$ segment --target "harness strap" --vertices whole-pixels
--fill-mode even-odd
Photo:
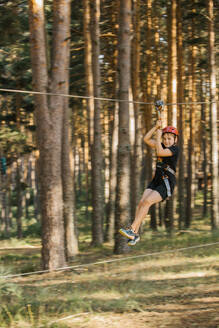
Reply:
[[[171,166],[168,166],[165,168],[164,169],[169,172],[175,176],[176,174],[174,170],[169,167]]]
[[[166,175],[165,175],[164,171],[168,171],[169,172],[173,175],[175,176],[176,174],[174,170],[168,165],[166,167],[162,167],[162,163],[157,163],[157,167],[162,169],[163,173],[162,172],[162,177],[164,181],[167,192],[167,198],[171,197],[171,190],[169,181],[169,177]]]
[[[164,181],[166,188],[167,192],[167,196],[168,198],[171,197],[171,190],[168,176],[163,176]],[[168,166],[164,169],[169,172],[175,176],[176,173],[175,172],[172,168],[169,167],[171,166]]]
[[[171,190],[168,177],[166,176],[163,177],[163,178],[167,191],[167,197],[171,197]]]

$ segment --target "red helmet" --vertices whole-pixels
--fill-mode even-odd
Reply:
[[[162,131],[163,135],[165,133],[171,133],[177,136],[179,135],[179,133],[177,129],[175,127],[171,126],[169,126],[165,127]]]

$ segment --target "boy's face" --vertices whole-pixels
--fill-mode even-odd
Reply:
[[[175,138],[176,138],[174,134],[170,133],[164,133],[162,136],[162,140],[164,145],[166,146],[164,147],[170,147],[175,144]]]

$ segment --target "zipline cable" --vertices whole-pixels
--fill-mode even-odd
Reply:
[[[129,260],[146,257],[150,256],[154,256],[172,253],[198,248],[207,247],[215,245],[219,245],[219,242],[214,242],[216,243],[212,243],[197,245],[191,246],[177,249],[173,249],[165,251],[149,253],[132,256],[120,258],[118,259],[113,259],[95,262],[84,264],[80,264],[72,266],[69,266],[57,268],[51,271],[52,270],[43,270],[24,273],[7,275],[3,276],[0,276],[0,279],[7,279],[25,276],[38,274],[49,273],[60,271],[60,272],[63,271],[71,269],[76,269],[89,266],[102,264],[118,262]]]
[[[125,102],[143,104],[154,104],[152,103],[142,102],[138,102],[129,100],[117,99],[109,98],[97,97],[87,96],[71,95],[67,94],[51,93],[34,91],[30,91],[15,89],[1,89],[0,87],[0,91],[6,92],[19,93],[23,93],[37,95],[42,95],[55,96],[59,96],[73,98],[86,99],[90,99],[106,101],[119,102]]]
[[[81,313],[76,314],[72,315],[71,315],[55,320],[48,323],[45,325],[49,326],[53,325],[55,323],[66,320],[75,318],[90,314],[92,312],[83,312]],[[44,325],[40,325],[39,328],[46,326]]]
[[[73,98],[86,99],[90,99],[103,101],[118,102],[123,102],[141,104],[149,105],[153,105],[155,104],[151,102],[147,102],[128,100],[122,99],[98,97],[86,96],[74,95],[66,94],[52,93],[35,91],[31,91],[15,89],[8,89],[0,88],[0,91],[5,92],[16,93],[20,93],[38,95],[58,96]],[[209,102],[211,101],[207,102],[190,102],[170,103],[166,103],[165,106],[178,105],[191,105],[195,104],[197,105],[202,104],[206,104],[217,103],[217,101]]]

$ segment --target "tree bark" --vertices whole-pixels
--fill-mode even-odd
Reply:
[[[178,121],[179,133],[179,147],[180,151],[178,168],[179,166],[178,183],[178,191],[179,213],[178,226],[180,230],[185,224],[185,178],[184,176],[185,172],[184,168],[185,164],[184,143],[184,132],[185,126],[184,122],[185,120],[184,105],[180,104],[178,105],[179,111],[179,117]],[[184,80],[183,82],[184,73],[183,47],[182,23],[181,0],[177,0],[177,64],[178,68],[177,73],[177,103],[184,103]]]
[[[196,46],[193,44],[191,44],[190,49],[190,55],[191,59],[189,69],[189,100],[191,103],[189,108],[190,112],[190,134],[188,146],[189,147],[188,152],[188,170],[187,193],[187,203],[186,214],[185,227],[188,228],[190,227],[192,221],[195,199],[195,131],[196,133],[195,124],[196,107],[193,103],[196,102],[196,85],[195,80],[196,58]],[[194,24],[194,19],[192,16],[191,25],[189,31],[191,40],[193,40],[195,35]],[[193,9],[193,13],[195,13],[195,9]]]
[[[168,119],[168,125],[177,126],[177,104],[176,106],[177,100],[177,48],[176,35],[177,37],[176,30],[177,26],[176,13],[176,0],[172,0],[168,8],[168,91],[167,96],[168,100],[167,100],[170,105],[168,107],[168,111],[167,115]],[[173,195],[170,200],[166,201],[165,221],[165,225],[169,233],[171,233],[173,228],[174,220],[174,204],[175,200]]]
[[[160,30],[159,23],[159,17],[158,13],[159,11],[158,4],[156,4],[155,7],[155,15],[154,19],[155,31],[154,39],[155,55],[155,61],[156,79],[155,84],[156,82],[156,94],[157,100],[161,99],[161,91],[162,87],[161,82],[161,68],[160,49],[160,39],[159,28]]]
[[[48,100],[46,95],[35,95],[35,110],[37,133],[37,142],[40,153],[39,164],[40,170],[39,174],[40,178],[40,190],[42,221],[42,256],[43,268],[51,270],[65,265],[64,238],[63,205],[62,174],[61,164],[62,149],[63,113],[63,97],[59,96],[51,96]],[[35,91],[46,93],[48,89],[54,93],[61,94],[65,90],[66,80],[66,66],[65,49],[69,36],[66,32],[67,1],[61,0],[53,0],[53,37],[50,86],[48,83],[47,62],[47,56],[45,35],[44,0],[29,0],[30,22],[31,48],[31,53],[33,77],[33,86]]]
[[[140,0],[135,0],[133,4],[134,8],[133,7],[134,14],[133,19],[133,23],[134,37],[133,42],[132,65],[133,69],[132,82],[132,87],[134,106],[135,128],[134,149],[132,159],[131,181],[132,189],[131,214],[132,217],[134,217],[137,204],[138,204],[140,196],[140,185],[141,163],[141,120],[139,104],[138,104],[140,93],[140,50]]]
[[[117,166],[117,157],[118,141],[119,109],[119,105],[117,101],[111,105],[113,106],[112,110],[110,130],[110,135],[111,133],[110,140],[110,190],[108,212],[108,218],[106,228],[106,241],[114,241],[115,225],[115,210],[116,192],[117,176],[116,178]],[[117,95],[118,91],[118,38],[115,38],[113,44],[112,67],[113,76],[112,79],[112,86],[111,90],[113,96]],[[118,33],[118,20],[119,4],[118,0],[113,3],[112,8],[112,18],[113,32],[117,37]]]
[[[212,229],[219,229],[219,220],[218,203],[219,197],[218,199],[219,194],[218,187],[219,183],[218,182],[218,143],[217,120],[217,114],[216,91],[216,75],[215,54],[215,50],[214,45],[215,41],[214,24],[214,16],[213,7],[214,3],[213,0],[207,0],[208,16],[208,28],[209,50],[209,63],[210,93],[210,119],[211,141],[211,201],[211,225]]]
[[[93,209],[92,232],[92,245],[101,245],[103,242],[103,222],[104,218],[103,203],[103,179],[102,172],[103,168],[101,134],[101,124],[100,115],[101,109],[100,100],[95,99],[94,104],[94,136],[91,153],[92,167],[92,187]],[[100,33],[99,29],[100,11],[100,0],[96,0],[91,3],[91,15],[92,19],[91,24],[92,31],[91,35],[92,41],[92,60],[93,82],[94,97],[100,97],[100,66],[99,62],[100,50]]]
[[[90,98],[87,99],[87,107],[88,129],[88,140],[90,148],[93,143],[93,138],[94,132],[93,134],[94,114],[94,101],[92,97],[93,97],[93,84],[92,63],[92,48],[91,37],[90,28],[91,20],[90,5],[90,1],[88,0],[83,0],[83,6],[84,12],[83,19],[83,23],[84,45],[84,63],[85,71],[86,89],[86,93]]]
[[[127,243],[117,231],[123,226],[130,222],[130,151],[129,128],[129,103],[127,102],[129,99],[130,75],[130,59],[131,42],[130,37],[131,15],[131,0],[120,0],[119,39],[119,61],[118,65],[119,73],[119,98],[124,101],[119,103],[119,137],[117,170],[116,215],[116,227],[115,246],[114,250],[117,254],[126,252],[128,248]]]
[[[16,174],[16,192],[17,198],[16,196],[17,206],[16,220],[17,222],[17,238],[20,239],[22,238],[23,234],[22,224],[22,220],[24,204],[23,189],[21,179],[21,160],[19,160],[17,161]]]
[[[113,117],[114,115],[112,130],[111,154],[110,176],[110,188],[109,209],[109,216],[107,225],[106,236],[106,240],[108,241],[112,241],[114,236],[115,228],[115,213],[116,191],[116,184],[117,160],[118,138],[118,103],[116,103],[114,107],[114,112]]]
[[[177,20],[176,13],[177,15],[176,4],[176,0],[172,0],[171,3],[171,68],[172,72],[171,77],[171,88],[172,116],[171,125],[176,126],[177,126],[177,104],[176,106],[177,100]]]
[[[207,128],[206,130],[207,124],[207,117],[206,113],[207,109],[205,102],[204,94],[206,85],[205,83],[205,79],[203,75],[203,69],[201,69],[200,76],[200,86],[201,102],[203,102],[201,105],[201,131],[200,131],[202,143],[202,148],[201,148],[203,156],[202,161],[203,181],[203,210],[202,214],[204,218],[205,216],[206,218],[208,209],[207,210],[208,190],[208,158],[207,154],[208,152],[207,145],[208,147],[207,136]]]
[[[69,98],[63,98],[63,124],[62,147],[62,172],[63,194],[63,209],[65,228],[65,244],[67,260],[73,258],[78,252],[78,242],[76,233],[75,220],[75,204],[74,189],[73,187],[74,183],[73,179],[74,175],[73,170],[73,156],[71,148],[71,132],[69,128],[70,111],[69,108]],[[65,33],[67,42],[63,43],[63,49],[65,61],[64,66],[66,68],[64,73],[65,77],[65,82],[63,90],[65,94],[69,94],[69,69],[68,71],[70,56],[70,22],[71,4],[70,0],[65,3]]]
[[[86,95],[91,98],[86,99],[86,112],[88,132],[86,143],[88,143],[88,153],[86,153],[87,160],[86,167],[86,185],[87,195],[86,197],[87,207],[86,211],[88,215],[89,197],[90,182],[89,175],[89,167],[91,155],[91,150],[93,142],[94,130],[94,102],[93,95],[94,97],[93,89],[93,85],[92,62],[92,47],[90,27],[91,23],[90,2],[89,0],[83,0],[83,7],[84,11],[83,18],[83,24],[84,46],[84,67],[85,73]]]
[[[146,3],[147,22],[146,29],[147,40],[146,51],[146,67],[147,71],[146,80],[146,89],[145,93],[147,102],[151,103],[153,98],[152,94],[153,90],[152,86],[153,74],[153,68],[152,45],[153,45],[152,38],[152,0],[147,0]],[[147,182],[152,179],[152,166],[153,164],[152,151],[149,146],[146,156],[147,178]],[[146,105],[145,121],[146,131],[148,131],[151,129],[152,117],[152,104]],[[157,228],[156,205],[150,208],[150,216],[151,214],[150,227],[154,230],[158,229]]]

